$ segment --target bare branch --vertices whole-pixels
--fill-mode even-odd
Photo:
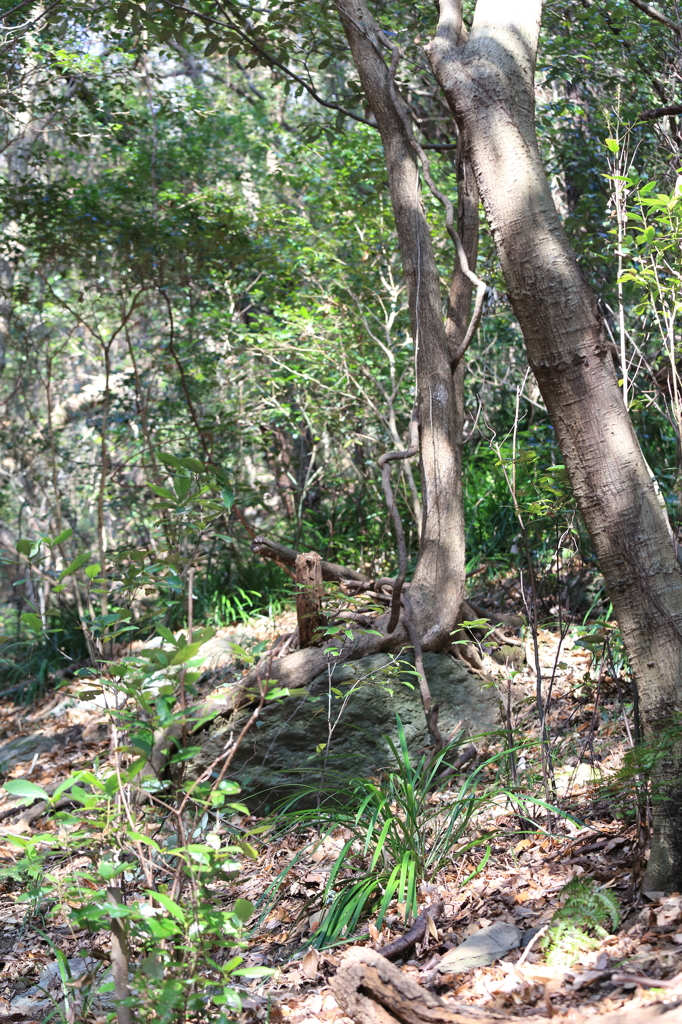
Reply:
[[[278,562],[286,566],[294,566],[298,555],[297,551],[270,540],[261,534],[252,539],[251,548],[254,553]],[[367,582],[367,577],[357,571],[322,560],[321,564],[323,581],[340,582],[344,581]]]
[[[673,104],[670,105],[643,111],[640,115],[640,120],[653,120],[667,116],[674,116],[682,114],[682,104]]]
[[[665,15],[654,8],[643,0],[630,0],[631,4],[654,20],[664,25],[675,33],[678,37],[682,38],[682,26],[672,20]]]

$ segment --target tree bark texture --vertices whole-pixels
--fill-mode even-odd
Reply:
[[[413,613],[424,649],[437,649],[447,642],[456,623],[464,589],[464,527],[461,486],[462,390],[462,370],[453,379],[450,354],[452,340],[446,335],[440,279],[420,193],[420,182],[415,153],[410,141],[406,111],[392,81],[391,72],[383,56],[386,49],[364,0],[346,0],[337,8],[365,94],[383,141],[391,199],[405,276],[416,357],[417,402],[420,426],[420,461],[423,513],[419,559],[409,591]],[[467,290],[455,297],[464,305]],[[469,286],[467,312],[472,297]]]
[[[441,16],[436,37],[427,48],[430,63],[465,139],[505,277],[509,296],[523,333],[531,365],[556,432],[572,487],[596,552],[638,686],[645,732],[651,736],[678,722],[682,706],[682,578],[665,512],[661,507],[621,395],[594,296],[581,273],[555,208],[539,150],[534,125],[534,73],[542,0],[478,0],[472,29],[466,42],[460,37],[461,9],[453,0],[441,0]],[[659,781],[666,795],[656,809],[654,842],[645,884],[649,889],[682,890],[682,784],[679,742],[661,766]]]

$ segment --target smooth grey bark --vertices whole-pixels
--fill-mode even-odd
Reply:
[[[534,116],[534,73],[542,0],[478,0],[469,39],[461,40],[461,7],[450,0],[441,0],[441,15],[436,36],[425,50],[466,142],[504,274],[509,296],[524,336],[528,357],[556,432],[573,490],[596,552],[637,683],[645,733],[652,739],[679,725],[682,708],[682,578],[665,512],[661,507],[621,395],[594,295],[583,278],[553,202],[536,139]],[[657,782],[664,799],[655,807],[655,829],[645,888],[672,891],[682,889],[682,759],[678,740],[659,765]]]

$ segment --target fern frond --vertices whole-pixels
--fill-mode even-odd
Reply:
[[[598,948],[600,942],[609,934],[604,926],[608,922],[614,930],[620,921],[620,910],[613,892],[599,887],[593,879],[574,878],[562,888],[560,895],[565,896],[565,903],[553,916],[548,930],[540,942],[541,947],[547,951],[547,962],[552,966],[570,966],[585,952]]]

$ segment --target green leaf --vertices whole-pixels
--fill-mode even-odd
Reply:
[[[59,545],[72,536],[73,532],[72,528],[68,528],[63,531],[56,537],[52,540],[48,542],[51,547]]]
[[[23,538],[18,541],[16,545],[16,549],[19,553],[24,554],[28,557],[33,549],[33,542],[27,539]]]
[[[254,906],[248,899],[237,899],[234,906],[234,911],[242,922],[246,923],[254,913]]]
[[[102,859],[97,868],[97,872],[105,881],[109,881],[126,870],[129,870],[134,866],[129,863],[116,863],[110,860]],[[119,914],[115,916],[125,916]]]
[[[268,691],[266,695],[266,700],[274,700],[290,696],[290,691],[288,687],[276,687],[273,689]]]
[[[85,573],[90,580],[94,579],[99,573],[101,569],[100,563],[95,563],[85,568]]]
[[[119,790],[122,780],[120,780],[114,772],[107,779],[104,786],[104,791],[107,796],[111,797]]]
[[[159,453],[158,456],[159,460],[165,465],[175,469],[183,468],[180,459],[167,453]]]
[[[40,633],[43,629],[43,625],[40,616],[34,613],[28,612],[21,615],[21,621],[29,630],[35,633]]]
[[[148,890],[148,894],[151,896],[175,917],[181,924],[185,924],[185,920],[186,920],[184,912],[180,906],[166,894],[154,892]]]
[[[177,642],[172,632],[167,628],[163,626],[157,626],[157,632],[162,638],[175,647],[177,647]]]
[[[184,501],[188,494],[191,486],[191,478],[177,474],[173,479],[173,483],[176,494],[180,501]]]
[[[60,573],[59,578],[61,580],[74,573],[88,562],[90,557],[90,552],[83,552],[77,556],[69,566]]]
[[[188,644],[176,652],[171,661],[170,664],[174,666],[186,663],[193,657],[195,656],[202,645],[202,641],[196,643]]]
[[[203,473],[206,469],[205,465],[197,459],[190,457],[182,457],[177,460],[182,467],[196,473]]]
[[[50,800],[48,793],[41,787],[27,780],[17,779],[15,780],[10,780],[3,785],[3,788],[12,795],[24,798],[25,803],[38,799]]]
[[[609,150],[613,153],[619,152],[620,146],[618,140],[611,138],[606,138],[604,141]]]
[[[167,488],[157,485],[149,483],[149,488],[158,496],[169,500],[175,502],[175,496],[171,490]]]
[[[254,966],[233,971],[233,974],[239,976],[247,978],[256,978],[267,977],[272,975],[277,972],[273,969],[262,966]]]
[[[160,852],[159,844],[152,838],[141,833],[129,830],[127,833],[129,839],[147,845]]]
[[[231,809],[235,810],[240,813],[247,815],[249,815],[250,811],[246,805],[239,803],[230,803],[225,806]]]

